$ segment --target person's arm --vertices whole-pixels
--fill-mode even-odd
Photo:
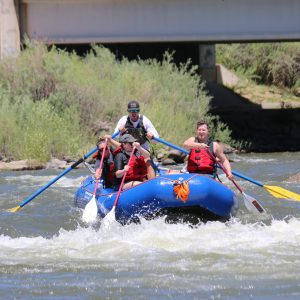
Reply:
[[[150,120],[147,117],[143,116],[143,121],[144,127],[147,132],[147,134],[146,134],[149,139],[152,139],[154,137],[159,138],[159,135],[157,131]]]
[[[140,154],[144,157],[145,161],[149,159],[150,157],[150,153],[142,147],[141,147],[140,143],[136,142],[134,142],[133,145],[138,150]]]
[[[229,161],[224,153],[223,148],[219,143],[214,142],[214,152],[216,156],[220,161],[224,167],[227,172],[227,177],[231,180],[233,179],[233,175],[231,170],[231,166]]]
[[[102,175],[102,167],[101,169],[98,167],[95,172],[95,177],[98,181],[101,177]]]
[[[105,134],[104,139],[107,139],[108,140],[108,144],[114,147],[115,148],[117,148],[121,146],[121,143],[118,142],[113,139],[112,138],[110,135],[106,135]]]
[[[118,122],[114,131],[115,134],[117,132],[120,131],[122,132],[122,131],[125,127],[125,126],[127,119],[128,116],[123,116]]]
[[[203,143],[201,143],[195,142],[195,137],[191,137],[189,138],[184,142],[183,147],[188,150],[192,149],[193,148],[207,148],[208,146],[207,144]]]
[[[99,168],[100,164],[100,160],[98,159],[96,159],[94,166],[95,169],[97,170]]]
[[[124,165],[123,159],[123,155],[122,153],[118,153],[115,157],[114,160],[115,174],[117,178],[121,178],[125,175],[123,174],[128,171],[130,167],[128,165]]]

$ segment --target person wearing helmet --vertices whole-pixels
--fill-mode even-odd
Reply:
[[[140,184],[148,179],[152,179],[152,174],[154,174],[150,158],[150,153],[142,147],[132,135],[128,134],[125,134],[120,137],[119,142],[121,143],[121,147],[117,148],[114,152],[115,183],[115,190],[119,189],[123,177],[125,174],[125,179],[124,184],[122,188],[124,190]],[[131,160],[129,162],[130,156],[134,146],[136,148],[133,155]]]
[[[148,151],[150,151],[150,146],[148,140],[154,137],[159,137],[158,133],[150,120],[145,116],[140,114],[140,106],[138,102],[133,100],[128,103],[127,107],[128,115],[123,116],[118,122],[114,132],[120,131],[122,135],[126,133],[132,135],[142,147]]]

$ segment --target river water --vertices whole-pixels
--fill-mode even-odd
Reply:
[[[0,172],[0,299],[203,299],[300,299],[300,203],[275,198],[263,188],[236,177],[237,182],[247,194],[253,196],[260,201],[267,211],[264,217],[254,215],[245,208],[242,198],[238,192],[240,207],[238,215],[227,223],[211,222],[192,228],[185,224],[166,224],[163,218],[151,221],[142,220],[140,225],[123,226],[115,224],[108,228],[102,228],[99,224],[93,227],[87,227],[81,220],[82,210],[73,207],[73,196],[81,181],[88,173],[85,169],[73,170],[16,213],[9,213],[4,210],[18,205],[39,188],[59,174],[61,170],[26,171],[18,172]],[[287,181],[288,177],[300,171],[300,153],[279,153],[277,154],[251,154],[234,156],[237,161],[231,165],[234,170],[269,185],[276,185],[300,194],[300,183],[291,183]],[[227,179],[222,174],[221,178],[227,183]]]

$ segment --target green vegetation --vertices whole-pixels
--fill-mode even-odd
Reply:
[[[68,156],[75,158],[92,149],[95,145],[96,136],[103,133],[99,121],[107,125],[111,134],[117,121],[126,111],[127,102],[131,99],[138,99],[142,107],[142,112],[150,118],[158,130],[162,138],[180,144],[188,137],[194,133],[196,121],[205,117],[210,123],[218,121],[207,114],[209,102],[209,98],[203,88],[203,83],[196,73],[196,69],[188,62],[179,68],[173,63],[171,54],[166,53],[162,62],[154,60],[143,61],[139,60],[130,62],[125,59],[117,61],[112,53],[103,47],[93,46],[92,50],[83,58],[55,48],[48,50],[43,44],[34,44],[28,42],[25,49],[18,58],[0,61],[0,154],[15,159],[33,159],[44,162],[53,157],[61,158]],[[218,123],[214,131],[215,136],[224,142],[230,143],[230,131],[222,124]]]
[[[300,45],[299,41],[294,43],[261,43],[221,45],[218,46],[218,54],[217,61],[240,74],[244,74],[247,78],[251,79],[260,84],[274,85],[281,87],[285,87],[292,89],[300,86]]]
[[[298,94],[300,87],[300,42],[289,43],[263,43],[241,44],[219,45],[217,47],[217,61],[238,74],[241,78],[245,78],[253,83],[250,89],[256,84],[268,86],[263,91],[260,87],[260,94],[257,96],[261,98],[263,93],[270,93],[273,95],[266,95],[270,98],[274,98],[274,94],[279,94],[278,100],[285,98],[291,100],[296,100],[293,94]],[[247,89],[247,85],[241,88],[243,89]],[[249,91],[247,92],[251,97],[251,92]]]

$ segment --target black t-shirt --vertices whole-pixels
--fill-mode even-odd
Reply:
[[[122,152],[117,153],[114,158],[114,164],[115,172],[119,170],[125,169],[124,168],[124,166],[128,164],[130,156],[130,154],[128,154],[123,150],[120,151]],[[122,178],[122,177],[119,178],[115,177],[115,187],[117,187],[121,184]],[[141,156],[140,152],[137,150],[135,150],[134,156],[138,156],[137,157]],[[125,181],[126,183],[126,180]]]

